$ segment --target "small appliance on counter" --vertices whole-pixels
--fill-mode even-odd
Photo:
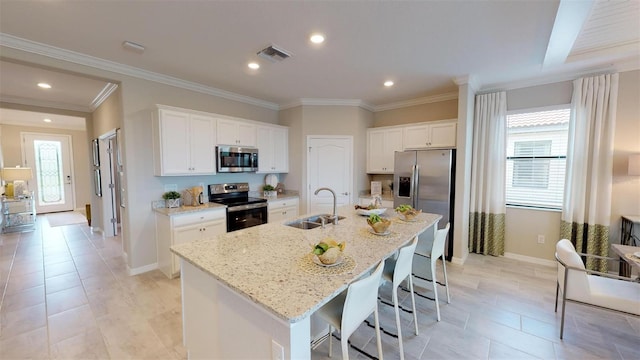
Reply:
[[[189,206],[197,206],[201,205],[205,203],[205,197],[203,191],[203,186],[195,186],[185,190],[185,198],[184,205]]]

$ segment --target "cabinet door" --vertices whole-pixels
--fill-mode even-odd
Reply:
[[[215,119],[211,117],[193,114],[190,118],[190,165],[191,173],[196,174],[215,174],[216,170],[215,161]]]
[[[444,147],[448,148],[456,146],[456,125],[458,125],[454,122],[450,123],[435,124],[430,126],[429,146],[432,147],[442,148]]]
[[[160,175],[167,175],[184,174],[189,173],[190,164],[184,159],[189,159],[190,146],[189,143],[190,139],[189,114],[170,110],[161,109],[159,112],[159,135],[161,164]]]
[[[289,162],[288,139],[288,129],[274,128],[273,131],[273,160],[273,171],[279,173],[287,173],[289,170]]]
[[[201,235],[203,240],[207,240],[212,239],[216,236],[226,233],[226,218],[202,224],[202,231]]]
[[[275,162],[274,155],[274,133],[272,128],[266,127],[257,127],[256,133],[257,135],[257,146],[259,150],[259,167],[258,172],[264,172],[266,173],[273,172],[275,167],[274,162]]]
[[[256,127],[254,124],[238,122],[237,126],[238,126],[237,134],[238,144],[245,146],[252,146],[252,147],[256,146]]]
[[[231,120],[223,119],[217,119],[216,132],[217,144],[226,145],[238,145],[238,127],[236,122]]]
[[[428,125],[416,125],[414,126],[408,126],[403,129],[403,137],[404,149],[415,149],[424,148],[428,147],[429,133],[429,129]]]
[[[368,130],[367,147],[367,173],[382,173],[385,166],[385,161],[384,150],[382,145],[384,142],[384,130]]]
[[[183,243],[187,243],[193,241],[200,240],[202,236],[202,230],[203,226],[199,224],[187,226],[174,228],[173,235],[173,244],[175,245]],[[179,259],[176,255],[172,254],[173,269],[172,273],[175,274],[180,271],[180,266]]]
[[[383,144],[383,160],[384,158],[383,169],[384,173],[393,173],[394,169],[394,163],[395,151],[403,151],[403,133],[402,129],[391,129],[386,131]]]

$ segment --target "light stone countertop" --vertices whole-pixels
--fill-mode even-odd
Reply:
[[[261,198],[265,199],[269,201],[275,201],[291,199],[299,199],[299,193],[296,191],[284,191],[284,192],[277,195],[277,197],[265,197],[263,196],[263,192],[251,192],[250,191],[249,196],[254,197]]]
[[[365,217],[358,216],[351,205],[340,208],[339,214],[347,217],[336,225],[327,225],[324,229],[319,227],[311,230],[303,230],[285,226],[284,222],[267,224],[220,235],[212,240],[196,241],[172,246],[171,251],[235,291],[279,317],[293,324],[306,317],[346,288],[348,284],[372,269],[381,259],[389,257],[400,247],[440,220],[441,216],[436,214],[421,214],[416,222],[405,222],[396,218],[393,213],[389,215],[393,222],[390,228],[391,234],[387,236],[378,236],[370,233]],[[346,241],[345,255],[355,260],[355,268],[349,272],[329,275],[329,269],[316,265],[315,274],[302,269],[301,262],[311,252],[313,244],[330,237],[339,242]]]
[[[181,206],[177,208],[157,208],[153,209],[155,212],[169,216],[202,211],[204,210],[219,209],[225,209],[227,206],[215,203],[206,203],[199,206]]]

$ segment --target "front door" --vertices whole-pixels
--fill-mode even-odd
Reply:
[[[69,135],[28,133],[22,133],[23,155],[25,165],[31,168],[35,175],[33,185],[30,183],[30,189],[36,193],[36,201],[35,205],[37,213],[44,213],[74,210],[73,175],[73,166],[71,154],[71,139]]]
[[[328,191],[322,191],[315,195],[317,188],[328,187],[336,193],[337,207],[352,203],[351,197],[353,182],[353,138],[349,136],[309,136],[307,140],[308,144],[308,159],[307,176],[308,190],[307,213],[331,213],[333,206],[333,195]]]

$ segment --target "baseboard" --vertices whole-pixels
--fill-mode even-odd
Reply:
[[[549,260],[533,257],[517,254],[513,253],[505,252],[504,257],[525,262],[527,262],[545,266],[552,267],[556,267],[556,261]]]
[[[127,265],[128,272],[130,276],[133,276],[151,271],[158,269],[158,265],[157,263],[153,263],[153,264],[146,265],[141,267],[133,268],[129,268]]]
[[[105,238],[105,235],[103,230],[99,227],[90,227],[92,233],[100,233],[103,239]]]
[[[72,211],[78,212],[86,216],[86,209],[84,208],[76,208]]]
[[[456,257],[452,257],[451,262],[452,264],[456,265],[463,266],[465,262],[469,255],[467,252],[462,258]]]

